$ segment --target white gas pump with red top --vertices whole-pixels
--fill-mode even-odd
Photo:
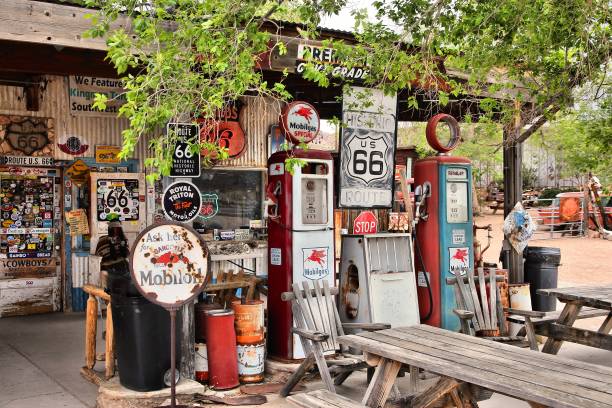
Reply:
[[[290,360],[305,357],[297,336],[290,334],[293,321],[290,302],[281,301],[281,293],[291,291],[291,284],[305,281],[326,280],[333,286],[335,281],[335,264],[333,210],[333,160],[328,152],[312,150],[293,149],[272,154],[268,161],[267,209],[268,227],[268,331],[275,334],[268,337],[268,353],[277,359]],[[281,123],[287,139],[294,143],[311,141],[318,134],[319,118],[315,108],[304,102],[292,102],[283,112]],[[290,170],[285,162],[290,158],[299,159],[302,165],[296,165]]]

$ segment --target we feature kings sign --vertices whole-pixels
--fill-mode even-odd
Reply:
[[[144,230],[137,238],[132,248],[130,262],[132,278],[138,289],[146,298],[152,302],[168,308],[175,307],[192,299],[200,293],[205,283],[208,266],[208,250],[205,243],[193,229],[185,226],[172,223],[155,224]]]
[[[397,97],[385,95],[381,90],[356,87],[350,87],[348,92],[343,97],[343,121],[347,126],[342,129],[341,140],[341,169],[339,179],[339,206],[346,208],[390,208],[392,204],[394,181],[394,159],[396,147],[396,109]]]

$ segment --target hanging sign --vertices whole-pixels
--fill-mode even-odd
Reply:
[[[239,100],[225,106],[224,108],[217,112],[215,120],[197,119],[201,125],[200,136],[201,141],[217,144],[221,148],[227,149],[230,158],[235,158],[240,156],[244,151],[246,147],[246,138],[243,130],[239,122],[241,112],[244,104]],[[204,150],[200,151],[202,155],[208,155],[208,151]]]
[[[377,232],[378,220],[376,216],[373,212],[369,211],[363,211],[356,217],[353,223],[353,234],[373,234]]]
[[[350,87],[343,100],[343,121],[347,126],[342,130],[341,141],[341,152],[339,184],[339,206],[346,208],[390,208],[392,204],[394,181],[394,160],[396,144],[396,96],[386,96],[381,90],[356,87]]]
[[[362,67],[354,67],[350,68],[343,66],[341,61],[337,57],[334,49],[320,45],[306,44],[298,44],[296,63],[295,69],[298,74],[302,74],[306,69],[307,64],[310,63],[314,65],[314,69],[318,71],[324,71],[329,64],[333,67],[331,73],[331,77],[338,77],[351,80],[364,80],[369,73],[369,69]]]
[[[286,105],[281,114],[280,120],[281,128],[285,135],[288,141],[295,144],[311,142],[318,135],[320,128],[320,118],[318,113],[312,105],[303,101],[295,101]]]
[[[95,158],[97,163],[120,163],[120,160],[118,156],[121,150],[121,146],[99,145],[95,146]]]
[[[139,219],[139,184],[138,180],[132,179],[99,179],[96,186],[97,204],[97,221],[107,221],[111,215],[115,215],[121,221],[135,221]]]
[[[201,194],[198,188],[192,183],[183,181],[177,181],[166,188],[163,195],[162,203],[164,212],[167,218],[174,221],[181,222],[187,222],[191,221],[199,215],[202,204]]]
[[[178,138],[173,151],[172,165],[169,177],[200,177],[200,155],[191,151],[190,146],[199,142],[198,138],[200,133],[199,126],[191,123],[167,123],[167,133],[174,131]]]

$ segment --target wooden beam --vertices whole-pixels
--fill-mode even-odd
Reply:
[[[0,9],[0,39],[14,41],[47,44],[62,47],[73,47],[104,51],[108,48],[104,38],[85,38],[84,32],[91,28],[91,22],[85,16],[92,13],[91,9],[60,4],[55,4],[29,0],[3,0]],[[130,20],[120,16],[111,28],[124,28],[129,31],[130,27]]]
[[[594,331],[572,327],[567,325],[553,323],[549,325],[544,325],[539,329],[539,333],[555,340],[566,341],[606,350],[612,351],[612,336]]]
[[[516,204],[522,200],[522,174],[521,170],[522,164],[522,144],[515,142],[520,131],[520,127],[516,126],[509,130],[504,128],[503,151],[503,166],[504,188],[504,218],[510,213]],[[524,272],[522,254],[517,252],[508,242],[507,248],[510,247],[509,262],[509,283],[522,283],[524,280]]]

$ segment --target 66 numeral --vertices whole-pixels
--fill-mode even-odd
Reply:
[[[356,150],[353,155],[353,173],[358,175],[362,175],[367,173],[378,176],[382,175],[384,171],[383,153],[379,151],[373,151],[369,152],[369,160],[368,157],[368,152],[364,150]]]

